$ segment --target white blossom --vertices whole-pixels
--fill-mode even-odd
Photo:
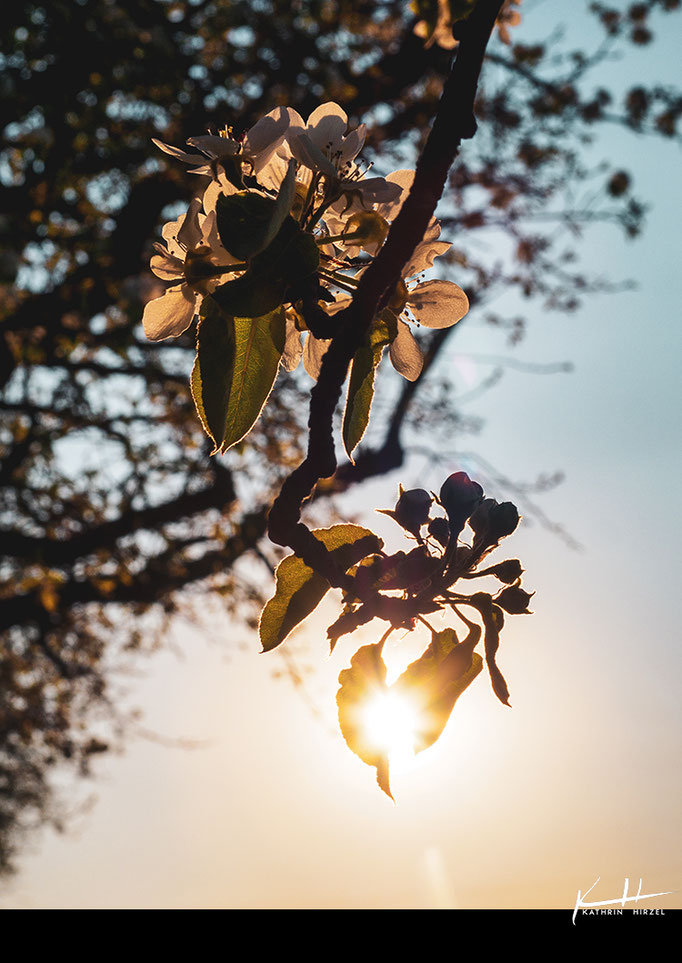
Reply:
[[[158,148],[179,160],[193,166],[192,173],[213,175],[212,162],[220,164],[229,158],[238,156],[240,161],[247,164],[255,175],[265,166],[284,139],[289,123],[289,113],[287,109],[279,107],[272,111],[259,120],[241,139],[235,139],[227,129],[219,134],[208,134],[189,138],[186,144],[197,149],[201,153],[191,153],[167,144],[157,139],[152,140]]]
[[[348,131],[348,119],[344,110],[336,103],[329,102],[317,107],[305,122],[295,110],[289,108],[289,127],[285,138],[292,155],[299,163],[313,171],[321,173],[325,178],[331,194],[356,195],[364,206],[396,197],[400,192],[396,185],[390,184],[382,177],[365,177],[355,160],[364,143],[367,127],[363,124],[353,130]]]
[[[397,333],[389,348],[389,355],[394,368],[407,380],[414,381],[419,377],[423,366],[423,354],[411,330],[410,321],[432,329],[448,328],[458,322],[467,313],[469,306],[468,298],[462,289],[453,282],[442,280],[421,281],[416,276],[432,266],[436,257],[451,245],[437,240],[441,227],[435,222],[425,238],[416,248],[403,270],[402,277],[390,302],[384,310],[392,315],[397,327]],[[315,338],[309,332],[303,354],[303,363],[308,374],[316,380],[319,376],[322,358],[331,342]],[[329,314],[334,314],[349,306],[352,295],[343,292],[332,305],[324,305]]]
[[[212,291],[219,282],[215,269],[236,264],[237,260],[222,247],[217,233],[215,207],[217,195],[221,191],[216,184],[210,184],[203,197],[194,197],[188,210],[175,221],[166,223],[162,231],[163,243],[155,243],[157,253],[151,258],[150,267],[154,274],[162,280],[181,282],[170,286],[163,295],[148,302],[144,308],[143,325],[147,338],[156,341],[179,336],[190,326],[204,296]]]

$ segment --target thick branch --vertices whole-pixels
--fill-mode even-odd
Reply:
[[[127,511],[114,520],[105,522],[65,539],[53,540],[43,537],[34,537],[12,529],[0,528],[0,537],[4,555],[58,567],[66,566],[100,548],[113,545],[121,539],[143,529],[152,530],[170,522],[174,522],[212,508],[223,509],[234,500],[235,494],[231,474],[216,462],[214,468],[215,477],[213,485],[194,493],[186,492],[178,497],[154,506]]]
[[[166,597],[170,592],[179,590],[227,569],[248,550],[255,546],[265,531],[266,511],[263,509],[245,516],[235,533],[220,550],[205,553],[200,559],[177,559],[180,567],[176,573],[167,553],[149,559],[144,570],[129,584],[118,582],[113,589],[104,588],[98,580],[73,579],[57,588],[59,599],[59,609],[53,612],[45,610],[39,589],[0,600],[0,633],[16,625],[35,624],[53,628],[67,617],[74,607],[93,603],[108,604],[135,604],[149,605]]]
[[[332,429],[332,421],[351,360],[362,342],[376,314],[390,298],[404,266],[424,234],[445,186],[447,175],[463,139],[472,137],[475,132],[474,101],[486,46],[503,0],[480,0],[466,25],[451,72],[445,84],[434,123],[417,166],[412,188],[377,257],[364,274],[351,304],[339,317],[339,329],[323,359],[320,377],[311,394],[309,426],[310,432],[307,457],[285,482],[270,514],[269,535],[274,542],[292,547],[295,553],[328,579],[332,585],[348,589],[350,581],[336,566],[324,547],[299,520],[303,501],[310,496],[318,480],[333,476],[336,466]]]

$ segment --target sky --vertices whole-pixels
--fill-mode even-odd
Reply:
[[[263,655],[250,632],[220,617],[200,628],[179,619],[171,631],[172,648],[141,664],[125,683],[128,703],[144,708],[144,727],[168,740],[195,740],[193,749],[136,737],[122,754],[102,761],[90,786],[97,799],[63,836],[46,830],[31,839],[17,875],[0,888],[1,908],[561,908],[573,910],[578,889],[596,900],[618,898],[628,878],[631,892],[671,894],[641,903],[646,908],[682,908],[680,720],[681,691],[678,619],[680,514],[676,501],[680,468],[680,389],[679,147],[660,140],[637,140],[614,128],[598,145],[603,156],[622,154],[650,208],[645,235],[629,243],[604,227],[588,233],[585,260],[613,278],[636,277],[637,290],[594,297],[575,316],[548,316],[531,307],[529,337],[513,356],[531,362],[572,361],[573,372],[536,377],[513,369],[469,410],[487,422],[480,436],[454,439],[451,470],[476,471],[478,454],[511,478],[527,479],[561,470],[566,481],[537,500],[547,517],[566,526],[580,551],[527,517],[502,557],[519,556],[525,568],[524,587],[534,591],[531,616],[507,617],[498,660],[510,686],[512,710],[498,703],[483,672],[458,703],[441,739],[391,779],[396,805],[377,789],[373,772],[346,748],[335,724],[335,682],[358,645],[377,640],[373,627],[327,654],[324,630],[335,612],[324,604],[286,645],[297,665],[316,667],[302,689],[275,675],[287,666],[282,652]],[[398,483],[439,489],[444,472],[417,461],[404,471],[362,488],[361,505],[391,506]],[[500,337],[473,323],[461,326],[450,362],[466,377],[473,354],[500,353]],[[654,63],[672,79],[680,40],[671,33],[611,70],[645,75]],[[396,536],[389,518],[367,514],[367,522],[389,542]],[[540,33],[553,18],[552,3],[538,4],[532,21]],[[393,669],[411,657],[395,647]]]

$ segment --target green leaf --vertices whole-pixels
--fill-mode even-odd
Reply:
[[[373,326],[366,341],[356,353],[352,363],[343,426],[343,438],[346,451],[351,461],[353,451],[361,440],[367,428],[374,391],[375,372],[385,347],[392,341],[388,326],[383,320],[379,320]]]
[[[391,688],[415,706],[419,724],[415,737],[415,752],[421,751],[434,743],[440,736],[451,714],[457,699],[482,670],[483,659],[473,651],[481,632],[470,636],[466,641],[459,643],[453,629],[446,629],[441,632],[434,632],[431,642],[421,657],[409,665]]]
[[[205,298],[202,307],[206,312],[200,323],[197,341],[197,355],[191,377],[191,388],[196,407],[204,428],[214,442],[214,452],[227,450],[247,435],[259,416],[274,384],[285,342],[285,312],[281,306],[262,317],[247,318],[227,316],[220,312],[210,298]]]
[[[276,201],[252,191],[241,191],[231,195],[219,194],[216,206],[216,223],[219,236],[225,249],[240,260],[247,260],[261,251],[269,244],[277,232],[272,232],[273,222],[276,212]]]
[[[212,296],[225,314],[240,317],[258,317],[268,314],[283,304],[287,284],[282,277],[262,275],[251,268],[243,275],[216,288]]]
[[[303,232],[297,222],[288,215],[284,220],[280,229],[270,245],[253,259],[252,270],[262,276],[278,276],[289,284],[314,272],[319,264],[319,250],[312,235]]]
[[[258,418],[267,400],[277,375],[285,341],[285,310],[281,306],[262,317],[248,318],[235,317],[233,321],[235,336],[235,347],[231,382],[225,421],[225,431],[220,449],[223,453],[240,441],[248,434]]]
[[[261,615],[259,632],[263,651],[269,651],[275,648],[288,636],[291,631],[313,611],[330,588],[329,582],[322,576],[316,573],[299,557],[292,555],[283,560],[277,568],[275,594],[267,603]],[[381,540],[367,529],[352,524],[340,524],[327,529],[317,529],[312,534],[334,555],[338,565],[345,571],[363,558],[380,550],[383,544]]]
[[[291,217],[287,216],[273,241],[260,253],[253,257],[249,268],[243,275],[216,288],[213,294],[214,299],[226,313],[238,317],[257,317],[268,313],[286,302],[288,288],[315,271],[319,263],[319,252],[312,236],[304,233]]]
[[[374,743],[366,728],[366,711],[373,701],[386,695],[389,690],[386,684],[386,667],[382,658],[382,642],[362,647],[353,655],[349,668],[342,671],[339,676],[340,687],[337,693],[337,700],[339,724],[343,736],[349,748],[365,763],[376,768],[378,786],[393,800],[389,780],[389,763],[386,749]]]
[[[225,426],[235,350],[235,333],[233,319],[225,317],[209,296],[203,299],[197,338],[197,355],[191,372],[190,385],[193,398],[202,426],[214,443],[213,454],[219,449],[225,434]]]
[[[277,197],[274,199],[253,191],[243,190],[231,195],[220,194],[216,206],[216,224],[221,241],[226,249],[241,260],[248,260],[267,248],[276,237],[285,220],[289,216],[295,193],[296,162],[291,159]]]
[[[421,751],[434,743],[442,733],[458,698],[482,670],[482,658],[473,651],[480,634],[473,634],[460,644],[453,629],[447,629],[439,633],[433,633],[432,641],[420,658],[411,664],[392,686],[386,686],[386,669],[382,656],[383,643],[361,647],[351,660],[350,667],[340,673],[337,701],[341,731],[348,746],[363,762],[376,768],[378,784],[385,793],[393,798],[390,788],[388,748],[367,726],[368,710],[382,698],[394,707],[403,703],[417,722],[414,734],[414,752]]]

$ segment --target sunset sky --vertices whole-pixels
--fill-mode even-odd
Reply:
[[[377,789],[374,772],[347,749],[336,726],[335,682],[358,645],[379,640],[380,625],[339,643],[330,659],[324,635],[335,608],[326,602],[286,644],[297,666],[315,668],[302,689],[273,674],[287,667],[282,653],[261,654],[254,634],[221,616],[199,628],[179,619],[172,630],[172,648],[136,665],[136,675],[121,679],[129,705],[144,709],[143,727],[168,739],[197,741],[191,749],[142,738],[129,740],[125,754],[102,760],[89,787],[98,800],[61,837],[48,830],[34,837],[15,877],[0,887],[0,907],[311,908],[573,908],[578,888],[597,900],[620,897],[627,877],[632,891],[674,894],[641,903],[648,908],[682,907],[680,721],[679,545],[680,409],[680,147],[661,138],[638,139],[614,126],[591,150],[594,160],[617,156],[634,172],[637,193],[652,203],[643,237],[627,242],[606,226],[588,230],[583,248],[586,267],[613,280],[635,278],[637,289],[590,298],[581,311],[567,318],[514,302],[504,308],[528,315],[529,337],[513,352],[474,316],[457,330],[448,359],[464,391],[491,369],[475,356],[504,354],[522,362],[573,362],[572,373],[532,374],[508,367],[500,384],[462,410],[486,420],[481,434],[453,438],[451,462],[432,467],[417,455],[406,469],[348,494],[348,508],[398,549],[395,523],[362,507],[391,507],[399,483],[438,490],[446,474],[459,470],[528,480],[561,470],[566,481],[535,501],[549,519],[562,525],[581,548],[575,549],[528,514],[499,557],[520,557],[534,615],[507,617],[498,660],[510,687],[512,710],[499,704],[483,672],[457,704],[442,739],[391,780],[396,805]],[[608,67],[605,83],[650,75],[678,83],[680,16],[651,45]],[[528,40],[544,35],[567,5],[530,2],[523,26]],[[399,644],[388,650],[397,671],[428,642],[425,634],[403,655]]]

